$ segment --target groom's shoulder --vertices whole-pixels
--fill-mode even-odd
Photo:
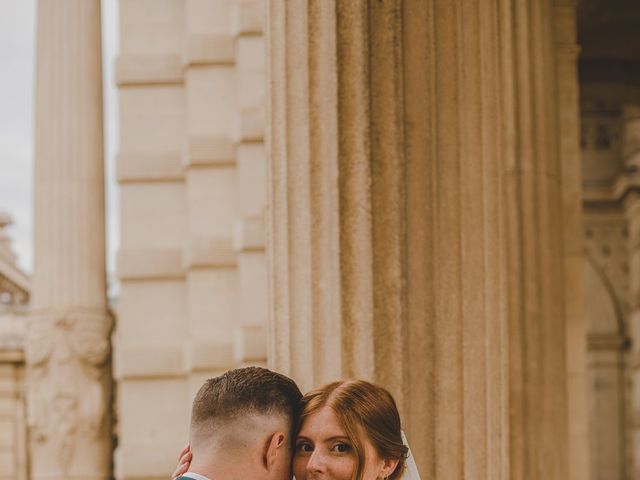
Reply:
[[[209,480],[205,476],[197,474],[190,472],[188,472],[183,475],[179,477],[178,477],[174,480]]]

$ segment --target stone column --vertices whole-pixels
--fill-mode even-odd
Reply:
[[[26,441],[24,382],[24,361],[21,349],[16,345],[11,345],[11,340],[15,341],[15,337],[2,338],[2,334],[8,333],[2,324],[9,320],[7,313],[0,311],[0,326],[3,330],[0,334],[0,431],[2,435],[0,439],[0,480],[28,480]]]
[[[630,403],[631,433],[629,440],[631,445],[633,458],[628,478],[637,478],[640,474],[640,453],[637,446],[640,445],[640,183],[637,174],[629,176],[628,187],[624,200],[624,209],[628,224],[629,238],[629,305],[630,309],[629,334],[631,342],[631,349],[629,355],[629,364],[631,383],[631,399]],[[623,136],[622,149],[625,167],[630,171],[635,171],[640,165],[640,107],[633,105],[625,105],[623,109]]]
[[[31,479],[111,479],[111,379],[109,366],[111,321],[106,309],[105,266],[104,192],[100,0],[39,0],[37,15],[37,57],[35,170],[34,267],[31,316],[28,328],[26,349],[28,374],[28,418],[30,430]]]
[[[567,479],[565,316],[563,297],[562,204],[557,134],[558,130],[552,1],[413,0],[381,2],[362,0],[275,0],[268,3],[269,135],[270,166],[268,232],[271,279],[270,363],[295,378],[303,389],[335,378],[357,376],[388,386],[397,400],[423,477],[438,479]]]
[[[558,97],[560,154],[562,182],[564,237],[563,235],[565,288],[565,310],[567,330],[567,361],[569,432],[569,456],[570,480],[590,479],[589,456],[590,420],[588,409],[587,346],[584,287],[585,249],[583,234],[582,189],[582,163],[580,143],[579,85],[577,71],[577,60],[579,48],[576,42],[576,0],[557,0],[555,4],[556,54],[558,77]]]

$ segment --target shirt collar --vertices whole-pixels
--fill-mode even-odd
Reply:
[[[182,476],[196,480],[211,480],[206,477],[202,475],[192,472],[187,472],[183,474],[182,475]]]

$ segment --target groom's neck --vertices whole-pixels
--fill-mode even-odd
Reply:
[[[189,471],[206,477],[211,480],[245,480],[249,478],[257,478],[255,475],[255,469],[251,462],[251,458],[249,454],[241,458],[234,456],[224,457],[218,456],[214,458],[197,458],[195,453],[189,469]]]

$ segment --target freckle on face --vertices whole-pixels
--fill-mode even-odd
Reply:
[[[347,436],[336,415],[331,407],[324,407],[305,419],[298,435],[299,441],[302,437],[309,443],[311,452],[300,451],[297,447],[293,463],[293,472],[296,480],[351,480],[356,467],[356,458],[353,452],[338,454],[331,450],[334,443],[330,439],[337,437],[343,437]],[[377,479],[376,464],[380,461],[368,439],[364,439],[364,445],[366,452],[366,462],[363,480]]]

